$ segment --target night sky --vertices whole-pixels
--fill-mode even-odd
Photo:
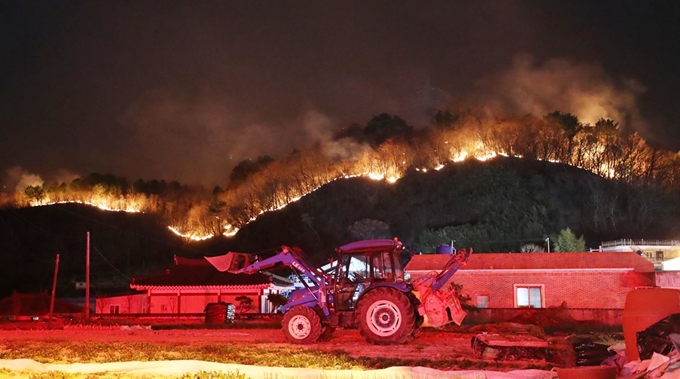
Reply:
[[[540,116],[555,110],[574,113],[584,122],[594,122],[601,117],[612,118],[639,132],[653,145],[680,151],[680,1],[366,1],[4,1],[0,3],[0,177],[7,190],[36,181],[68,180],[93,172],[108,173],[129,178],[178,180],[184,183],[211,185],[226,183],[231,168],[241,160],[267,154],[279,159],[298,149],[329,139],[333,132],[355,122],[363,125],[380,112],[398,115],[417,128],[428,123],[427,106],[454,108],[474,104],[502,114],[532,114]]]

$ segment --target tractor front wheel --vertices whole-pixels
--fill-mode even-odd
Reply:
[[[415,311],[413,305],[407,295],[397,289],[386,287],[381,287],[370,291],[363,296],[357,307],[359,319],[358,327],[361,334],[367,342],[380,345],[400,344],[406,342],[413,334],[416,322]]]
[[[322,332],[322,325],[319,317],[313,309],[305,306],[295,306],[285,313],[282,322],[282,327],[285,338],[289,343],[298,344],[310,344],[318,341]]]

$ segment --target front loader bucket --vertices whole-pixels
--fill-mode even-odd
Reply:
[[[219,256],[209,257],[205,257],[217,270],[221,272],[238,273],[242,269],[248,266],[253,262],[253,258],[250,254],[234,252],[228,252],[227,254]]]

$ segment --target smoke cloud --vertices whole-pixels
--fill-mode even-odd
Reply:
[[[13,189],[17,192],[22,192],[29,186],[41,186],[44,184],[44,180],[37,174],[31,173],[20,166],[15,166],[4,170],[3,186],[9,189]]]
[[[542,64],[536,63],[531,55],[517,55],[509,69],[489,76],[479,82],[480,89],[488,95],[488,103],[494,112],[501,113],[532,114],[539,117],[556,110],[572,113],[578,117],[581,122],[593,124],[601,118],[616,120],[624,127],[640,131],[646,129],[646,121],[642,118],[638,105],[638,98],[646,89],[634,79],[615,80],[596,64],[574,63],[566,59],[549,59]]]
[[[174,176],[165,179],[181,178],[190,183],[224,183],[232,168],[240,161],[266,155],[279,159],[298,149],[329,140],[332,136],[335,123],[330,117],[316,110],[308,110],[295,117],[285,117],[275,120],[233,106],[234,100],[227,95],[216,91],[208,91],[196,97],[184,97],[176,92],[165,91],[149,94],[142,100],[129,109],[122,121],[131,141],[120,158],[122,165],[134,167],[134,162],[144,162],[144,171],[172,172]],[[142,175],[141,171],[133,174]]]

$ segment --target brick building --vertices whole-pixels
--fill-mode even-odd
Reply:
[[[624,308],[626,295],[632,288],[654,287],[654,264],[646,259],[633,252],[606,253],[602,252],[586,252],[578,253],[473,253],[466,264],[452,278],[454,282],[463,286],[462,293],[471,297],[471,304],[480,308],[536,308],[557,307],[565,303],[569,309],[595,309],[620,310]],[[443,254],[415,255],[405,267],[412,279],[431,271],[441,269],[451,256]]]

